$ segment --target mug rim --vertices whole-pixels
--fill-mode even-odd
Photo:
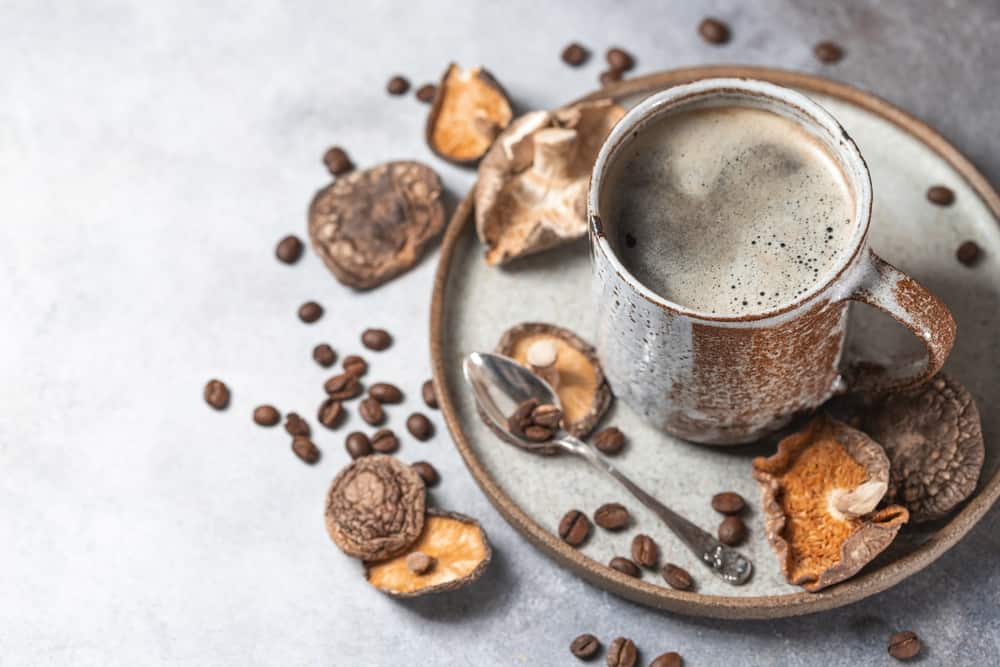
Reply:
[[[592,249],[600,253],[622,279],[638,294],[656,306],[691,319],[723,324],[757,323],[776,319],[800,310],[826,295],[854,264],[866,244],[871,223],[872,203],[872,186],[869,168],[856,143],[834,116],[815,101],[796,90],[756,79],[727,77],[704,79],[675,86],[646,97],[622,117],[604,140],[592,169],[587,200],[589,236]],[[832,137],[840,137],[839,148],[827,144],[827,148],[846,163],[841,169],[851,168],[854,173],[844,173],[854,190],[855,202],[853,217],[855,229],[840,259],[824,280],[815,284],[803,295],[783,305],[758,313],[739,315],[712,314],[688,307],[659,295],[648,287],[626,268],[608,241],[600,211],[600,193],[604,178],[619,150],[627,144],[631,133],[657,116],[668,113],[679,105],[723,94],[747,97],[762,97],[775,104],[797,111]]]

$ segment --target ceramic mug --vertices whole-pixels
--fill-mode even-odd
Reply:
[[[951,350],[956,330],[955,321],[940,299],[869,250],[868,234],[871,220],[872,188],[869,170],[854,141],[828,112],[803,94],[765,82],[743,79],[708,79],[670,88],[649,97],[628,112],[609,134],[595,162],[588,198],[589,231],[598,326],[595,347],[615,395],[659,429],[686,440],[717,445],[750,442],[787,424],[796,414],[816,408],[831,397],[851,390],[881,392],[920,384],[938,372]],[[853,231],[833,270],[794,302],[765,313],[746,315],[708,315],[669,301],[642,285],[625,267],[615,251],[618,236],[614,219],[602,211],[603,190],[613,185],[607,175],[616,155],[633,133],[639,133],[653,119],[696,103],[747,106],[767,110],[789,118],[822,142],[839,163],[854,194]],[[849,301],[864,302],[890,315],[920,339],[927,351],[924,357],[887,366],[862,362],[842,362]]]

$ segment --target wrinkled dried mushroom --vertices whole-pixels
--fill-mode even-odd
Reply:
[[[545,250],[582,237],[587,232],[586,199],[590,174],[599,149],[611,127],[626,113],[623,108],[608,100],[584,103],[552,112],[534,111],[519,118],[499,136],[480,166],[475,193],[476,227],[479,238],[486,247],[486,262],[492,265],[501,264],[518,257]]]
[[[453,590],[468,584],[479,578],[490,562],[492,551],[484,531],[476,521],[464,515],[429,508],[422,533],[406,552],[389,560],[365,563],[366,578],[373,586],[393,596],[408,597]],[[413,568],[418,559],[421,566]],[[432,565],[424,569],[424,562]]]
[[[430,167],[413,161],[396,161],[382,164],[371,169],[342,176],[315,195],[309,210],[309,233],[314,249],[337,279],[342,283],[358,289],[369,289],[382,284],[413,267],[421,256],[428,242],[442,230],[444,225],[444,209],[441,201],[442,189],[440,178]]]
[[[349,556],[369,560],[381,560],[393,557],[408,550],[421,534],[425,521],[425,485],[419,475],[409,466],[390,456],[370,455],[358,459],[340,471],[328,490],[325,515],[327,529],[334,542]]]
[[[451,64],[442,77],[426,126],[426,140],[433,152],[443,159],[459,164],[472,164],[479,160],[486,152],[498,134],[509,125],[513,115],[512,106],[506,93],[496,79],[483,67],[474,67],[464,70],[455,64]]]
[[[528,365],[529,351],[540,342],[552,342],[556,349],[555,368],[558,374],[557,393],[561,402],[563,427],[570,433],[578,437],[583,437],[589,434],[610,405],[612,396],[593,347],[568,330],[554,325],[543,323],[524,323],[515,326],[505,332],[497,345],[496,352],[510,357],[523,364]]]
[[[781,570],[789,582],[815,592],[851,577],[889,545],[908,518],[908,511],[897,504],[875,511],[889,479],[889,464],[883,449],[865,434],[841,422],[819,416],[801,430],[780,441],[777,453],[768,458],[758,458],[753,461],[753,475],[761,486],[767,538],[779,559]]]

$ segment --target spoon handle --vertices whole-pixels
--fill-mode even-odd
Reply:
[[[617,481],[644,505],[655,513],[679,539],[709,567],[726,582],[735,585],[745,583],[752,573],[752,562],[738,551],[721,544],[715,537],[661,503],[655,498],[643,490],[614,467],[590,445],[572,436],[567,435],[558,441],[565,449],[587,460],[591,465]]]

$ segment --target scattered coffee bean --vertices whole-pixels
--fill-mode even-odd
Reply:
[[[629,576],[637,578],[641,576],[641,572],[638,566],[632,561],[623,557],[613,557],[609,563],[609,567]]]
[[[406,427],[410,434],[419,440],[425,441],[431,438],[434,432],[434,427],[430,420],[421,413],[417,412],[410,415],[406,421]]]
[[[315,346],[312,353],[314,360],[321,366],[326,368],[331,366],[336,362],[337,354],[333,348],[328,344],[322,343]]]
[[[376,351],[382,351],[388,348],[392,343],[392,337],[388,332],[382,329],[367,329],[362,333],[361,340],[362,344],[367,348]]]
[[[220,380],[216,379],[211,379],[205,386],[203,393],[204,400],[213,408],[217,410],[223,410],[228,406],[230,399],[230,392],[226,384]]]
[[[298,316],[301,321],[305,323],[314,323],[322,317],[323,313],[323,309],[321,305],[313,301],[309,301],[301,305],[298,310]]]
[[[355,168],[347,153],[340,146],[333,146],[324,153],[323,162],[331,174],[335,176],[339,176],[348,173]]]
[[[314,464],[320,459],[320,451],[308,436],[295,436],[292,442],[292,451],[303,461],[309,464]]]
[[[608,667],[635,667],[638,657],[638,653],[634,642],[630,639],[622,637],[617,637],[611,643],[608,648],[606,659],[606,663]]]
[[[303,251],[303,243],[299,238],[293,235],[288,235],[281,239],[276,247],[275,254],[278,260],[287,264],[293,264],[299,260]]]
[[[570,66],[577,67],[585,63],[589,56],[588,50],[577,42],[572,42],[564,48],[560,55],[563,62]]]
[[[423,480],[426,486],[433,487],[439,483],[440,477],[436,469],[430,463],[423,461],[419,461],[412,464],[412,467]]]
[[[745,501],[740,495],[734,492],[722,492],[713,496],[711,500],[711,505],[714,510],[720,513],[728,515],[733,515],[741,513],[745,507]]]
[[[687,571],[680,567],[671,563],[667,563],[661,570],[661,575],[670,587],[679,590],[686,591],[691,589],[693,585],[693,580],[691,576]]]
[[[813,52],[816,58],[823,63],[830,64],[840,61],[843,57],[843,49],[837,44],[830,41],[824,41],[815,45]]]
[[[415,93],[415,96],[420,102],[429,103],[433,102],[438,88],[433,84],[428,83],[418,87]]]
[[[255,408],[253,414],[253,421],[259,425],[270,427],[278,424],[281,418],[277,409],[269,405],[263,405]]]
[[[294,412],[291,412],[286,414],[284,428],[291,436],[311,436],[311,431],[307,422]]]
[[[657,544],[650,536],[643,534],[638,534],[633,539],[631,546],[631,552],[632,560],[643,567],[650,568],[655,568],[659,557],[659,550]]]
[[[716,45],[728,42],[730,38],[730,31],[728,25],[719,20],[714,18],[706,18],[699,23],[698,32],[705,41]]]
[[[368,390],[369,396],[384,404],[394,404],[402,402],[403,395],[400,389],[394,385],[389,383],[381,382],[370,386]]]
[[[427,406],[433,409],[438,409],[439,406],[436,391],[432,380],[428,380],[423,383],[421,390],[423,400]]]
[[[385,413],[380,402],[374,398],[369,396],[361,401],[358,408],[358,412],[364,421],[373,426],[377,426],[383,423],[385,419]]]
[[[355,355],[346,356],[341,364],[345,372],[359,378],[365,375],[368,369],[367,363],[362,357]]]
[[[742,519],[738,516],[733,515],[725,518],[719,526],[717,535],[720,542],[728,546],[735,546],[741,544],[745,539],[747,535],[747,529]]]
[[[371,438],[371,446],[377,452],[384,454],[393,453],[399,448],[399,440],[391,429],[380,429],[373,434]]]
[[[608,530],[619,530],[623,529],[629,524],[630,516],[628,510],[622,505],[618,503],[606,503],[598,508],[594,514],[594,522],[599,526]]]
[[[534,408],[531,414],[531,419],[534,425],[544,427],[552,430],[557,429],[561,420],[562,416],[561,410],[554,405],[548,404],[541,404]]]
[[[599,78],[599,83],[603,86],[608,86],[614,83],[621,81],[623,77],[623,72],[615,69],[609,69],[600,73]]]
[[[358,432],[352,432],[347,437],[345,441],[345,448],[352,459],[357,459],[361,457],[370,455],[373,450],[370,439],[364,433]]]
[[[631,70],[635,64],[634,58],[629,53],[618,47],[611,47],[605,54],[607,62],[611,69],[623,72]]]
[[[410,83],[404,76],[396,75],[391,78],[388,82],[386,88],[389,94],[397,96],[405,94],[410,89]]]
[[[591,525],[590,521],[586,515],[578,510],[571,510],[564,515],[559,524],[559,535],[562,540],[568,544],[575,547],[581,545],[589,535],[591,531]]]
[[[407,568],[415,574],[422,575],[427,573],[432,570],[436,562],[434,558],[422,552],[417,551],[412,553],[407,556],[406,561]]]
[[[682,667],[683,662],[681,656],[675,652],[667,652],[657,657],[650,663],[649,667]]]
[[[926,193],[926,197],[930,202],[940,206],[949,206],[954,202],[955,196],[954,191],[945,186],[940,185],[936,185],[929,188]]]
[[[362,391],[362,386],[357,377],[353,374],[345,372],[331,377],[324,384],[324,388],[327,394],[332,398],[336,400],[347,400],[358,396]]]
[[[899,660],[907,660],[916,656],[920,651],[922,647],[919,637],[913,631],[902,631],[894,634],[890,637],[888,645],[888,651],[889,655]]]
[[[332,398],[328,398],[319,406],[317,417],[318,421],[325,427],[329,429],[335,429],[344,412],[341,401]]]
[[[977,262],[981,254],[981,250],[977,243],[973,241],[965,241],[957,248],[956,255],[958,261],[967,266],[972,266]]]
[[[617,427],[609,427],[602,430],[595,435],[593,442],[594,446],[600,451],[605,454],[612,455],[618,454],[623,448],[625,443],[625,436]]]
[[[573,640],[570,645],[570,651],[576,657],[582,660],[586,660],[595,656],[598,652],[600,648],[600,641],[592,634],[586,633],[580,635]]]

